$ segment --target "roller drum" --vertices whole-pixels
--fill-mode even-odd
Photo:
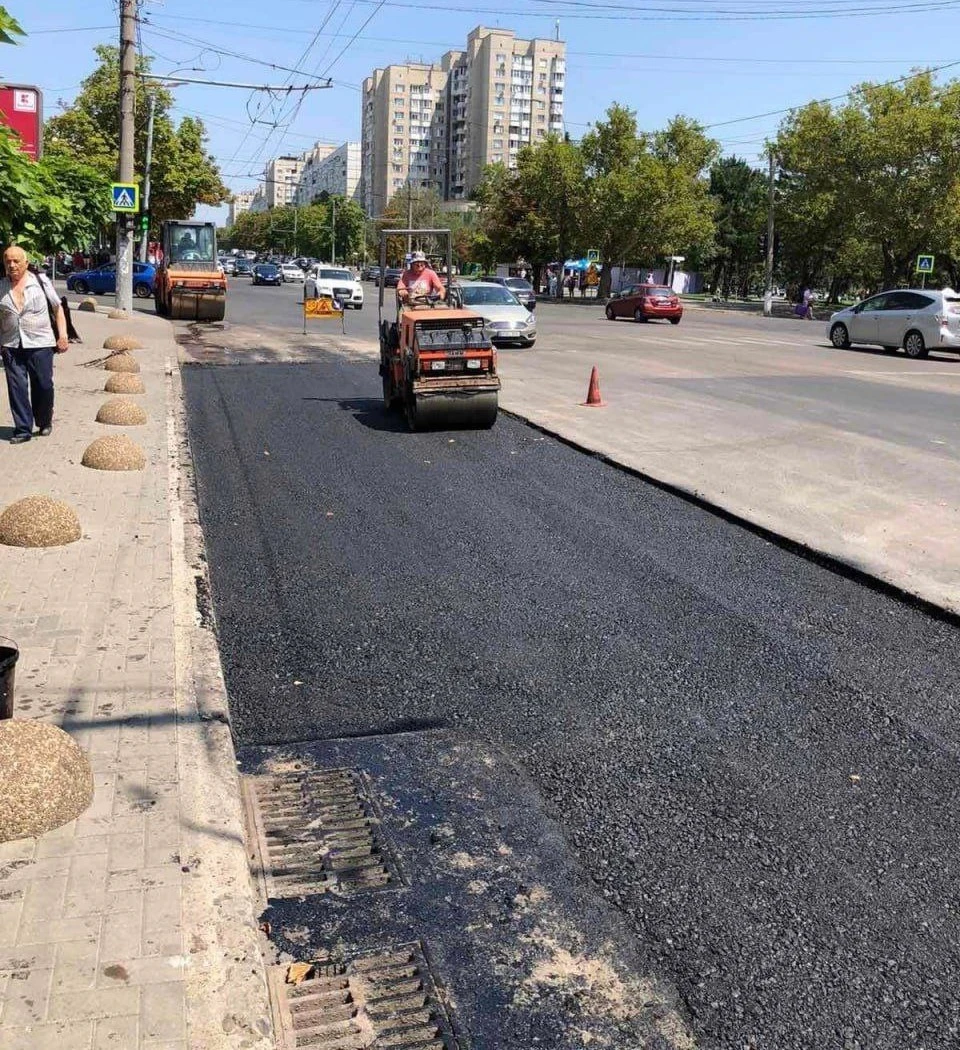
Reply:
[[[408,424],[412,430],[489,429],[496,423],[498,409],[498,395],[496,391],[474,392],[447,392],[415,394],[407,403],[406,410]]]

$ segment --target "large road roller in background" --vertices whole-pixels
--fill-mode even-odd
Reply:
[[[430,296],[413,299],[401,308],[394,289],[379,288],[380,371],[385,409],[402,408],[411,430],[436,429],[490,428],[496,423],[500,385],[496,353],[480,315],[462,307],[457,286],[452,278],[451,237],[450,230],[382,230],[380,236],[380,273],[386,272],[388,238],[411,237],[418,249],[439,241],[444,247],[447,299]],[[385,294],[391,297],[385,310]]]
[[[226,297],[226,278],[218,263],[215,224],[191,221],[165,221],[162,225],[162,244],[163,256],[158,266],[155,282],[155,306],[157,314],[174,320],[219,321],[224,320]]]

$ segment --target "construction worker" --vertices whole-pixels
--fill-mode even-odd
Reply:
[[[436,293],[441,300],[446,298],[446,290],[438,275],[429,265],[425,254],[421,251],[417,251],[412,254],[408,269],[403,272],[397,286],[397,295],[402,307],[410,297],[421,297]]]

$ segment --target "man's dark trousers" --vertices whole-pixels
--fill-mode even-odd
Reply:
[[[22,349],[5,347],[2,351],[10,405],[14,423],[14,435],[32,435],[34,423],[41,429],[52,425],[54,401],[53,366],[55,348]]]

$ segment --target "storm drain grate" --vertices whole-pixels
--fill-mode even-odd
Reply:
[[[244,787],[249,817],[256,832],[256,857],[267,897],[277,899],[333,892],[348,894],[397,888],[403,881],[395,858],[385,841],[379,811],[364,778],[356,770],[336,769],[287,773],[245,779]]]
[[[291,967],[275,967],[271,972],[275,1006],[278,1012],[276,1027],[281,1036],[283,1050],[310,1048],[321,1050],[464,1050],[438,992],[421,944],[416,943],[357,956],[348,960],[323,959],[312,962],[305,978],[298,984],[287,983]]]

